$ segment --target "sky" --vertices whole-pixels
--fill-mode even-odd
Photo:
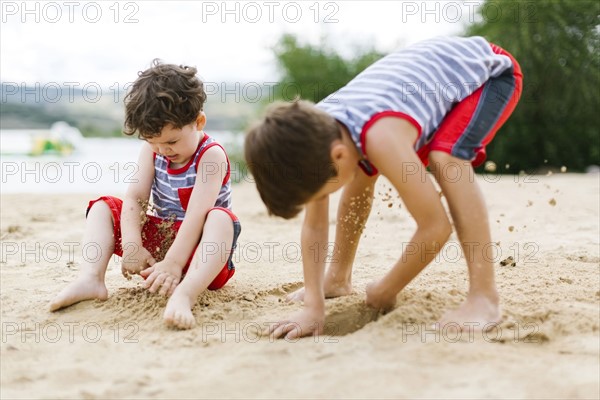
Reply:
[[[2,0],[0,34],[0,81],[23,85],[45,84],[49,82],[75,87],[93,84],[106,88],[123,88],[136,77],[137,72],[148,67],[153,58],[160,58],[166,62],[196,66],[205,82],[275,82],[280,75],[271,48],[283,33],[296,34],[302,42],[317,43],[326,36],[328,43],[347,56],[356,49],[372,45],[384,52],[435,36],[461,34],[467,23],[475,18],[475,10],[481,1],[458,0],[451,1],[222,1],[9,1]]]

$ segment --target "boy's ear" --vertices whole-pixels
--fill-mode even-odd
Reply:
[[[342,143],[340,140],[339,142],[335,142],[332,145],[330,153],[331,158],[333,162],[339,162],[343,159],[348,155],[348,150],[347,146]]]
[[[200,112],[196,120],[196,125],[198,130],[203,130],[206,123],[206,116],[204,112]]]

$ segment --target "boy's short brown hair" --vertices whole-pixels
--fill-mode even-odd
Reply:
[[[139,137],[148,138],[159,136],[163,128],[167,125],[171,125],[175,128],[179,129],[195,121],[203,109],[206,98],[203,82],[196,75],[197,69],[193,67],[170,64],[164,64],[156,58],[149,69],[138,73],[138,77],[125,98],[125,113],[124,134],[133,135],[136,131]]]
[[[291,103],[275,103],[268,108],[263,119],[248,131],[245,141],[245,156],[248,167],[255,180],[259,193],[270,214],[288,219],[293,217],[301,211],[303,205],[329,180],[338,174],[330,155],[330,145],[336,139],[341,138],[340,130],[335,119],[323,111],[316,108],[313,103],[306,101],[295,101]]]

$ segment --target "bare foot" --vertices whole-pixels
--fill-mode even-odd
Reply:
[[[170,297],[163,315],[163,318],[167,326],[182,329],[190,329],[197,323],[191,310],[196,299],[189,296],[181,286],[178,286],[171,297]]]
[[[366,304],[370,307],[386,312],[392,310],[396,303],[396,293],[392,293],[387,290],[384,286],[384,282],[381,280],[380,280],[369,283],[366,288]]]
[[[108,292],[103,280],[91,275],[80,275],[77,280],[71,283],[60,292],[49,304],[49,311],[53,312],[63,308],[85,300],[98,299],[103,301],[108,298]]]
[[[497,300],[481,295],[469,295],[463,304],[460,305],[457,309],[446,312],[439,321],[440,328],[450,324],[449,327],[453,327],[460,330],[467,330],[484,331],[490,329],[502,320],[500,307]]]
[[[325,298],[332,298],[344,296],[352,294],[352,284],[349,282],[333,282],[329,283],[326,279],[324,291],[325,293]],[[300,302],[304,301],[304,297],[305,291],[304,287],[291,293],[286,296],[286,301],[291,302]]]

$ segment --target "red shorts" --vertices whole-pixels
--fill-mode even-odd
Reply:
[[[513,66],[497,77],[489,79],[485,84],[453,107],[443,120],[430,141],[420,148],[416,149],[417,153],[424,164],[428,165],[428,156],[431,151],[442,151],[462,159],[471,161],[474,167],[482,164],[486,157],[485,147],[494,137],[499,128],[503,125],[514,110],[521,96],[523,76],[519,65],[512,55],[498,46],[491,44],[494,53],[505,55],[512,60]]]
[[[181,225],[182,221],[175,221],[167,226],[173,231],[171,234],[165,233],[164,228],[160,225],[165,225],[165,220],[154,216],[148,215],[142,229],[142,241],[143,245],[152,255],[159,262],[159,254],[161,250],[161,246],[167,239],[167,235],[173,240]],[[209,286],[208,289],[213,290],[220,289],[235,274],[235,268],[232,261],[232,257],[241,228],[239,221],[235,215],[231,210],[219,207],[216,207],[212,209],[218,209],[227,213],[231,218],[234,225],[234,236],[229,257],[222,269]],[[94,200],[90,201],[85,215],[97,201],[104,201],[109,207],[111,211],[113,219],[113,233],[115,240],[114,254],[123,257],[121,227],[121,220],[122,200],[112,196],[104,196]],[[188,269],[193,257],[198,249],[197,248],[190,256],[182,272],[183,277]]]

